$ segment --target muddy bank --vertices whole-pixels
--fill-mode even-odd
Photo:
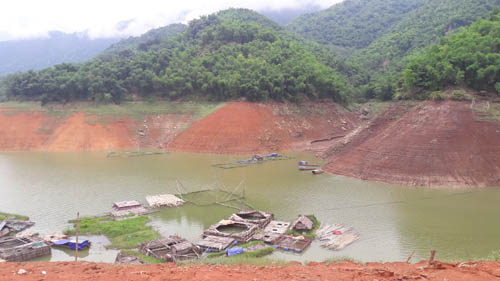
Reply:
[[[452,280],[476,281],[500,279],[500,262],[474,262],[451,264],[438,262],[433,266],[427,268],[427,262],[410,265],[406,263],[368,263],[364,265],[350,262],[328,264],[320,263],[312,263],[307,266],[296,264],[281,267],[272,265],[264,267],[248,265],[179,267],[174,264],[150,265],[121,265],[80,262],[76,263],[66,262],[49,263],[45,262],[35,262],[31,263],[4,263],[0,265],[0,280],[52,280],[56,281],[87,280],[104,280],[108,281],[119,280],[227,280],[344,280]],[[18,269],[25,269],[27,273],[20,275]]]
[[[375,119],[367,123],[355,134],[332,145],[324,154],[330,163],[324,168],[331,173],[373,181],[405,185],[432,187],[477,187],[500,186],[500,123],[484,118],[479,111],[471,109],[471,102],[442,101],[444,102],[425,102],[412,106],[396,104]]]
[[[0,151],[103,151],[145,148],[153,148],[189,152],[225,154],[248,154],[292,150],[305,150],[312,140],[330,137],[350,131],[359,125],[360,121],[355,114],[347,111],[337,104],[331,103],[308,103],[298,106],[292,104],[231,102],[202,119],[193,114],[153,114],[140,117],[123,115],[93,115],[77,112],[62,116],[42,111],[23,112],[16,109],[0,109]]]
[[[312,140],[326,138],[333,136],[342,135],[358,126],[361,122],[356,113],[349,112],[337,104],[327,102],[321,103],[307,103],[299,106],[291,104],[232,102],[196,123],[182,133],[168,146],[168,150],[190,152],[226,154],[246,154],[296,150],[301,151],[305,150],[309,147]]]
[[[0,113],[0,151],[54,151],[58,152],[75,151],[106,151],[145,148],[162,148],[170,142],[189,124],[195,120],[191,114],[175,114],[146,116],[138,120],[130,116],[105,116],[90,115],[80,112],[73,113],[67,116],[60,116],[43,112],[19,112],[15,110],[3,109]]]

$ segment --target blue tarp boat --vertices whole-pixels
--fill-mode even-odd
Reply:
[[[61,240],[54,242],[54,246],[65,247],[75,250],[76,248],[76,243],[77,242],[64,239],[65,240]],[[81,250],[90,247],[90,243],[91,244],[89,240],[85,240],[83,241],[78,243],[78,249]]]

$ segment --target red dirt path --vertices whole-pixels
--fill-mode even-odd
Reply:
[[[366,128],[345,145],[333,146],[328,153],[329,164],[325,168],[329,172],[367,180],[406,185],[437,187],[441,186],[454,187],[477,187],[500,186],[500,122],[478,121],[470,107],[470,102],[443,101],[445,102],[425,102],[408,109],[400,105],[395,105],[375,120]]]
[[[438,263],[431,268],[426,268],[426,261],[411,266],[405,263],[367,263],[366,265],[348,262],[337,264],[312,263],[307,266],[297,264],[281,267],[274,266],[260,267],[248,265],[181,267],[171,264],[140,266],[92,263],[84,262],[75,263],[67,262],[34,262],[32,263],[6,263],[0,264],[0,280],[45,280],[62,281],[85,280],[107,281],[164,280],[216,280],[220,281],[251,280],[345,280],[373,281],[392,280],[396,281],[406,280],[467,281],[500,280],[500,262],[484,262],[460,264],[454,264]],[[25,269],[29,273],[21,275],[17,274],[20,269]],[[41,271],[47,272],[44,276]]]

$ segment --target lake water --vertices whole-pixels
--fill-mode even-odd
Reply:
[[[231,190],[245,179],[246,202],[258,209],[274,213],[276,220],[292,220],[300,214],[315,214],[320,221],[326,223],[339,223],[354,227],[361,235],[361,240],[338,252],[322,249],[316,241],[304,254],[292,254],[284,252],[275,252],[272,257],[300,261],[320,261],[337,256],[346,256],[363,261],[404,261],[414,249],[414,260],[428,258],[430,250],[436,249],[438,259],[449,260],[484,258],[492,249],[500,249],[500,188],[466,190],[448,189],[435,190],[403,187],[362,181],[345,177],[325,174],[314,176],[309,172],[298,172],[297,160],[317,161],[313,155],[296,153],[285,154],[295,159],[283,161],[275,161],[234,169],[214,168],[212,164],[230,162],[249,157],[175,153],[138,157],[107,158],[105,153],[55,153],[18,152],[14,153],[0,153],[0,210],[29,216],[36,224],[30,231],[45,234],[63,230],[69,226],[67,221],[76,217],[77,211],[82,215],[96,215],[110,211],[112,202],[123,200],[138,200],[144,203],[146,194],[176,193],[177,178],[188,190],[197,190],[221,181]],[[233,213],[233,209],[218,206],[200,207],[188,204],[179,208],[165,209],[151,215],[153,226],[163,235],[178,234],[195,242],[204,229]],[[104,247],[108,241],[102,237],[91,237],[97,247],[83,254],[83,260],[113,262],[117,251],[106,251]],[[54,250],[50,260],[72,260],[72,252]]]

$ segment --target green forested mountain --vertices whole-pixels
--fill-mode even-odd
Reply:
[[[460,27],[469,25],[477,19],[487,17],[492,9],[500,4],[500,0],[351,0],[347,0],[328,9],[313,14],[301,16],[289,25],[289,29],[294,30],[306,37],[312,39],[334,51],[338,51],[349,56],[346,61],[346,65],[355,66],[370,76],[370,82],[366,85],[359,87],[358,97],[387,99],[391,99],[396,89],[400,87],[401,72],[408,61],[408,56],[417,54],[425,48],[437,42],[441,37],[454,32]]]
[[[367,97],[377,97],[383,99],[390,99],[397,88],[402,86],[397,83],[401,78],[401,72],[407,62],[408,56],[417,54],[425,48],[437,42],[441,37],[454,32],[460,27],[469,25],[477,19],[487,17],[491,11],[500,1],[496,0],[442,0],[438,1],[428,0],[425,4],[407,14],[405,18],[390,28],[387,33],[373,42],[368,46],[356,52],[348,61],[359,64],[370,73],[372,77],[369,85],[365,87],[363,95]]]
[[[313,40],[334,50],[343,49],[353,51],[367,46],[376,39],[386,33],[389,28],[404,18],[407,13],[423,5],[428,0],[346,0],[325,10],[310,14],[303,15],[291,22],[288,26],[290,30],[294,31],[308,39]]]
[[[184,31],[188,27],[183,24],[172,24],[167,26],[153,29],[140,36],[136,37],[131,37],[127,39],[120,40],[120,41],[112,45],[103,52],[103,55],[112,54],[116,54],[127,50],[131,51],[138,50],[145,50],[149,49],[153,46],[156,48],[162,48],[161,44],[165,38],[176,35]]]
[[[342,75],[329,66],[337,63],[334,56],[325,52],[321,52],[315,44],[305,44],[277,24],[253,11],[242,9],[230,9],[191,21],[185,31],[172,36],[168,36],[162,40],[145,40],[138,38],[117,44],[126,48],[113,46],[107,53],[83,64],[62,64],[39,71],[33,71],[12,75],[5,78],[6,94],[9,99],[20,99],[39,100],[43,102],[81,100],[110,101],[119,102],[134,95],[144,98],[162,98],[177,99],[191,97],[214,100],[223,100],[245,98],[249,100],[298,100],[304,98],[326,98],[341,102],[350,94],[351,89]]]
[[[403,80],[404,86],[409,92],[409,98],[422,97],[429,91],[441,89],[449,85],[465,85],[476,90],[496,90],[500,96],[500,12],[494,14],[487,20],[481,20],[468,27],[460,29],[457,33],[441,38],[440,43],[427,49],[423,55],[412,57],[403,72]]]
[[[0,42],[0,76],[11,73],[33,69],[40,69],[64,62],[80,62],[91,58],[119,40],[118,38],[89,39],[85,34],[68,34],[60,32],[50,32],[49,38],[28,39],[24,40],[6,41]]]

